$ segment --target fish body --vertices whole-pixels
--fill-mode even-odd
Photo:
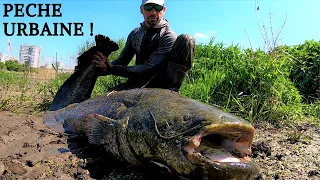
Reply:
[[[120,160],[125,161],[133,165],[146,165],[152,163],[166,167],[169,171],[182,177],[194,179],[252,179],[259,169],[249,157],[255,128],[248,122],[241,118],[225,112],[212,106],[184,96],[174,91],[163,89],[138,88],[129,90],[108,92],[107,94],[86,100],[80,103],[75,103],[54,111],[47,111],[44,116],[44,124],[58,132],[71,132],[81,134],[88,138],[89,143],[103,147],[109,153]]]
[[[252,179],[259,169],[249,157],[255,128],[248,122],[241,118],[225,112],[212,106],[184,96],[177,92],[166,89],[141,88],[119,91],[112,91],[94,98],[89,98],[97,78],[102,74],[93,64],[94,54],[98,51],[103,52],[105,56],[118,49],[118,45],[107,37],[102,35],[96,35],[96,45],[78,57],[79,70],[70,76],[59,89],[51,105],[43,118],[45,125],[58,132],[67,133],[76,133],[87,137],[89,143],[103,147],[105,151],[120,160],[139,166],[157,165],[178,176],[193,179]]]

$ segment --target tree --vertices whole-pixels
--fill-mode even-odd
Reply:
[[[94,41],[86,40],[84,44],[80,45],[78,48],[78,56],[79,56],[84,53],[84,52],[88,50],[92,47],[95,46],[95,41],[93,40]]]
[[[19,64],[20,63],[16,60],[9,60],[5,62],[5,67],[6,65],[7,70],[11,71],[15,71],[19,72],[23,71],[23,65]]]

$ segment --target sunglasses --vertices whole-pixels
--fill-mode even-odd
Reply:
[[[164,7],[160,5],[144,5],[144,10],[147,11],[151,11],[154,7],[155,11],[159,12],[163,10]]]

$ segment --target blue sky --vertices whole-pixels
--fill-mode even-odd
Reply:
[[[261,0],[257,2],[260,8],[256,17],[255,0],[166,0],[165,3],[167,7],[165,18],[168,19],[172,29],[178,34],[186,33],[195,37],[197,43],[207,43],[211,37],[216,36],[215,42],[223,42],[227,45],[234,44],[238,44],[245,48],[250,46],[248,36],[254,48],[264,48],[264,42],[257,23],[257,18],[262,26],[262,21],[266,24],[266,29],[270,30],[270,22],[269,13],[272,13],[272,26],[275,35],[283,23],[287,13],[287,20],[278,41],[288,45],[300,44],[307,40],[313,39],[319,42],[320,38],[319,32],[320,26],[319,20],[320,14],[319,8],[320,6],[320,0]],[[48,1],[40,0],[35,1],[38,3],[49,3],[61,4],[61,9],[62,17],[28,17],[24,11],[25,17],[14,17],[14,11],[10,12],[8,17],[3,17],[4,13],[4,4],[8,3],[13,4],[24,4],[24,8],[30,3],[34,3],[34,1],[24,0],[1,0],[0,15],[0,53],[8,54],[7,42],[9,37],[15,58],[19,56],[19,49],[21,44],[38,45],[42,48],[41,57],[42,63],[50,62],[49,57],[53,57],[58,53],[58,60],[63,62],[68,67],[73,67],[76,62],[69,57],[77,54],[79,45],[83,44],[87,40],[93,40],[94,36],[90,36],[90,23],[93,22],[93,35],[101,33],[115,40],[126,37],[132,29],[139,26],[139,23],[144,21],[139,9],[141,0],[77,0],[52,0]],[[83,36],[56,36],[52,37],[46,36],[6,36],[4,32],[4,27],[3,23],[9,23],[11,32],[11,23],[19,23],[27,23],[33,22],[39,24],[39,29],[42,29],[44,23],[47,22],[51,28],[53,23],[64,23],[75,22],[84,23],[82,30],[84,34]],[[38,11],[34,9],[31,9],[31,14]]]

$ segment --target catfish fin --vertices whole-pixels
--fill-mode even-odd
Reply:
[[[161,178],[170,178],[170,175],[172,175],[172,172],[169,167],[159,162],[154,161],[150,161],[149,173],[151,173],[152,177],[154,173],[156,173],[158,177],[160,175]]]
[[[86,123],[85,124],[85,132],[87,137],[90,144],[101,145],[108,143],[111,140],[108,138],[114,138],[115,140],[116,133],[116,129],[121,124],[117,121],[108,117],[97,114],[90,114],[92,115],[88,115],[85,119]]]
[[[57,112],[53,111],[46,111],[44,115],[43,116],[43,121],[44,125],[48,127],[50,129],[56,132],[61,133],[65,133],[65,130],[63,126],[63,122],[61,122],[57,119],[56,114],[57,116]]]
[[[167,173],[172,173],[170,169],[170,168],[163,164],[155,161],[150,161],[150,163],[165,171]]]

